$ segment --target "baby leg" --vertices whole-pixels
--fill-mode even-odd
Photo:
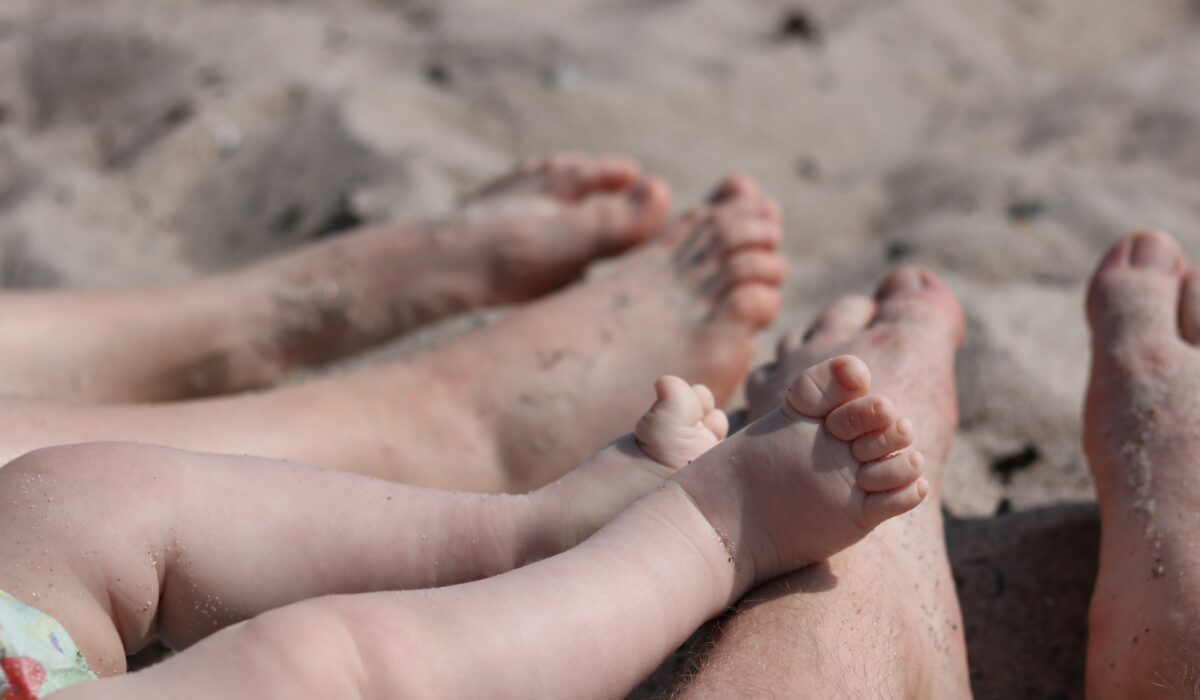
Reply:
[[[827,556],[856,542],[881,522],[917,506],[924,494],[917,453],[909,452],[910,428],[885,401],[860,401],[870,383],[863,363],[844,356],[810,369],[792,389],[784,406],[708,452],[580,545],[557,556],[488,580],[433,590],[331,597],[290,606],[213,636],[193,649],[145,672],[75,688],[63,697],[156,697],[166,690],[187,697],[294,695],[382,698],[401,697],[614,697],[626,692],[703,621],[718,614],[755,584]]]
[[[100,674],[124,671],[124,655],[143,646],[155,632],[169,643],[184,647],[224,626],[295,601],[325,594],[407,589],[453,584],[494,575],[570,548],[724,436],[724,419],[707,390],[669,376],[658,383],[659,398],[633,434],[618,441],[557,483],[526,495],[460,494],[414,487],[274,460],[201,454],[150,446],[103,444],[51,448],[30,454],[0,470],[0,496],[15,504],[0,526],[0,561],[20,563],[0,569],[0,588],[62,622]]]

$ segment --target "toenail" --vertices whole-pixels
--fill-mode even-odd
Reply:
[[[630,202],[635,206],[640,207],[648,201],[650,196],[650,188],[647,183],[641,182],[631,189],[628,194]]]
[[[1182,265],[1182,260],[1178,249],[1169,238],[1162,234],[1154,232],[1141,232],[1136,235],[1131,256],[1132,264],[1136,267],[1155,268],[1165,272],[1174,273],[1178,271]]]
[[[919,271],[909,268],[901,268],[890,274],[880,287],[877,293],[878,298],[883,299],[903,292],[916,291],[922,289],[922,279]]]
[[[841,358],[834,361],[831,367],[832,373],[837,380],[846,390],[853,391],[857,390],[862,386],[862,382],[856,367],[854,366],[855,360],[852,358]]]

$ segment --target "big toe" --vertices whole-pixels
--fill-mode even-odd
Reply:
[[[1198,315],[1197,304],[1191,300],[1193,294],[1191,282],[1185,281],[1186,258],[1182,250],[1173,238],[1164,233],[1155,231],[1139,231],[1123,238],[1113,246],[1097,268],[1090,284],[1087,301],[1088,320],[1092,328],[1095,348],[1105,354],[1150,341],[1179,338],[1182,326],[1197,336],[1200,324],[1185,316]],[[1181,293],[1186,301],[1181,308]],[[1188,273],[1186,280],[1192,279],[1193,275]]]
[[[741,198],[756,198],[761,197],[761,190],[754,181],[745,176],[735,174],[727,177],[718,184],[710,194],[708,200],[712,204],[718,204]]]
[[[699,423],[707,413],[715,408],[715,401],[707,388],[700,389],[694,388],[681,378],[671,375],[667,375],[658,379],[655,384],[655,389],[657,400],[648,413],[653,414],[658,422],[669,423],[681,426],[693,425]]]
[[[595,233],[597,243],[607,255],[618,252],[646,239],[660,229],[667,215],[670,205],[670,193],[665,182],[657,178],[646,178],[625,191],[593,196],[581,203],[571,213],[577,228]]]
[[[641,168],[637,162],[627,157],[612,155],[592,156],[580,153],[566,152],[532,159],[522,164],[518,172],[537,180],[544,194],[570,200],[580,199],[597,192],[613,192],[626,189],[634,185],[641,176]]]
[[[862,360],[854,356],[844,355],[825,361],[806,369],[788,390],[786,406],[802,416],[819,419],[829,415],[833,410],[850,401],[867,394],[870,389],[871,379],[869,370]]]
[[[947,340],[950,347],[957,348],[961,343],[966,329],[961,308],[953,295],[943,282],[930,272],[906,266],[894,271],[881,282],[875,294],[878,310],[872,326],[889,328],[912,332],[923,340]]]
[[[776,353],[782,358],[801,348],[806,342],[819,345],[836,345],[845,343],[863,331],[875,318],[878,312],[878,306],[874,299],[860,295],[849,295],[835,300],[825,307],[811,326],[806,330],[794,329],[780,337]]]

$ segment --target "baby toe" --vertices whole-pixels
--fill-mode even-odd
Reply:
[[[890,491],[871,493],[866,494],[862,503],[862,519],[864,524],[872,528],[891,518],[902,514],[911,510],[921,503],[927,494],[929,489],[928,484],[924,478],[919,478],[914,482],[901,488]]]
[[[868,434],[882,431],[897,421],[898,414],[893,402],[886,396],[873,394],[855,399],[836,408],[825,419],[826,430],[837,439],[848,442]]]
[[[912,422],[907,418],[902,418],[883,430],[860,437],[852,442],[851,449],[854,458],[860,462],[872,462],[881,459],[912,445],[914,438],[914,428]]]
[[[650,418],[654,425],[666,424],[684,426],[694,425],[700,422],[705,413],[702,406],[702,399],[687,382],[677,376],[667,375],[658,379],[655,383],[656,401],[643,418],[643,422]]]
[[[700,384],[693,384],[692,388],[699,400],[703,413],[707,414],[716,408],[716,404],[715,397],[710,389],[706,385]]]
[[[925,463],[921,452],[914,450],[900,453],[880,461],[862,465],[859,469],[856,482],[860,489],[869,492],[881,492],[895,490],[908,485],[920,478]]]
[[[702,422],[705,427],[709,429],[717,440],[723,440],[728,435],[729,425],[729,419],[726,413],[719,409],[714,409],[706,414]]]
[[[840,405],[866,394],[870,387],[870,373],[865,363],[859,358],[849,355],[843,355],[815,365],[807,369],[789,388],[785,407],[789,407],[801,416],[812,418],[823,418]]]

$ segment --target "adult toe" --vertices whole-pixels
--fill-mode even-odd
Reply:
[[[1185,279],[1186,258],[1177,242],[1167,234],[1156,231],[1140,231],[1129,235],[1117,242],[1101,262],[1093,276],[1088,292],[1087,305],[1088,318],[1093,332],[1094,348],[1101,354],[1179,337],[1184,326],[1184,311],[1190,314],[1197,305],[1189,300],[1185,308],[1181,302],[1181,293],[1193,294]],[[1189,319],[1185,325],[1193,335],[1200,326]]]
[[[956,347],[961,344],[965,331],[965,325],[961,309],[956,299],[943,282],[930,272],[912,267],[902,267],[892,272],[881,282],[875,294],[878,311],[871,324],[875,327],[885,327],[917,336],[927,341],[940,335],[950,340],[950,346]]]
[[[851,295],[839,298],[825,307],[814,322],[799,338],[787,338],[791,349],[797,349],[805,342],[817,344],[841,344],[858,334],[875,318],[878,310],[876,301],[864,295]],[[781,343],[780,350],[784,349]]]

